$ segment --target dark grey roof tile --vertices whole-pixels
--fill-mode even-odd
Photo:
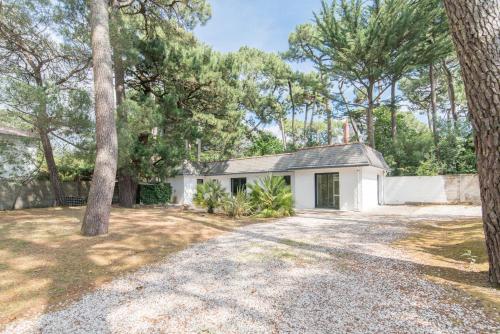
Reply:
[[[380,153],[363,144],[355,143],[356,144],[324,146],[302,149],[292,153],[281,154],[237,159],[201,164],[191,163],[183,168],[183,174],[219,175],[228,174],[263,173],[272,172],[281,172],[298,169],[334,167],[361,166],[372,166],[388,170],[389,168]]]

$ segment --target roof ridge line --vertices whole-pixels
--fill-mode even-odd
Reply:
[[[370,158],[367,147],[367,145],[363,143],[363,145],[362,146],[365,153],[365,155],[369,164],[373,166],[374,165],[371,159]]]

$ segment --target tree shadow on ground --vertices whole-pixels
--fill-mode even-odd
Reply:
[[[110,233],[105,236],[87,238],[80,235],[79,230],[84,208],[54,208],[50,209],[35,209],[0,213],[0,320],[1,325],[13,320],[19,316],[54,310],[121,274],[133,271],[145,265],[159,261],[168,255],[183,249],[194,243],[209,239],[222,234],[221,230],[206,226],[202,227],[193,221],[193,216],[199,221],[215,220],[214,226],[227,229],[244,224],[221,217],[210,217],[159,208],[133,209],[113,208],[110,224]]]

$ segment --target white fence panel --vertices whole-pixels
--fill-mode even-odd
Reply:
[[[404,204],[421,203],[442,204],[463,203],[480,204],[479,184],[477,175],[441,175],[437,176],[416,176],[384,177],[384,204]]]

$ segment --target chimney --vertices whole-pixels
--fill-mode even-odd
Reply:
[[[198,139],[196,140],[197,144],[197,162],[199,163],[201,159],[201,139]]]
[[[349,144],[350,135],[349,134],[349,126],[348,119],[345,119],[343,126],[343,143],[345,144]]]

